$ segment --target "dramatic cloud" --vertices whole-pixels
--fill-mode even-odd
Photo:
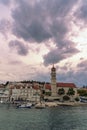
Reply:
[[[51,50],[50,51],[47,55],[44,56],[44,63],[48,65],[53,62],[56,63],[61,60],[70,56],[77,53],[78,52],[76,48],[75,50],[75,44],[70,41],[67,40],[67,34],[69,33],[70,29],[70,25],[69,18],[67,18],[70,12],[73,8],[76,3],[76,1],[74,0],[73,1],[67,0],[52,0],[50,3],[50,0],[46,0],[36,1],[32,6],[30,2],[22,0],[23,1],[18,1],[18,5],[13,11],[12,9],[13,27],[13,33],[16,37],[21,38],[22,38],[27,41],[39,43],[47,41],[48,41],[50,38],[52,42],[56,44],[57,48],[55,51]],[[69,49],[68,47],[69,45]]]
[[[65,58],[65,56],[60,52],[62,51],[58,52],[57,48],[56,50],[50,51],[48,54],[44,55],[44,64],[47,65],[51,64],[56,63]]]
[[[65,0],[52,0],[51,2],[46,0],[37,2],[33,5],[31,7],[30,3],[23,0],[19,2],[18,1],[18,6],[12,12],[12,16],[14,21],[13,26],[13,34],[14,34],[18,37],[20,37],[24,39],[25,40],[29,40],[35,42],[41,42],[45,40],[49,40],[50,37],[56,41],[61,39],[59,38],[63,38],[66,33],[67,33],[69,25],[69,20],[68,23],[66,18],[70,11],[73,7],[76,2],[75,0],[71,1],[69,0],[63,1]]]
[[[37,7],[37,5],[34,7],[30,6],[27,2],[22,0],[17,8],[12,12],[12,16],[14,20],[13,27],[13,33],[18,37],[24,38],[22,39],[29,41],[27,40],[34,42],[41,42],[45,40],[50,38],[51,37],[51,33],[50,35],[48,28],[47,30],[47,26],[44,25],[45,21],[43,22],[44,19],[42,18],[43,19],[39,18],[43,16],[40,16],[44,14],[42,13],[43,14],[39,14],[43,11],[41,7]]]
[[[37,21],[33,21],[30,26],[29,28],[30,40],[33,40],[34,38],[34,41],[39,42],[45,41],[45,40],[50,38],[51,37],[50,33],[47,32],[47,30],[45,30],[45,28],[41,25],[42,24]]]
[[[14,49],[16,49],[18,54],[24,56],[28,54],[28,47],[23,44],[22,42],[16,40],[14,41],[10,41],[9,46],[10,47]]]
[[[24,80],[28,79],[35,80],[48,81],[51,79],[49,78],[50,74],[51,64],[56,64],[57,73],[58,81],[67,82],[73,82],[79,85],[83,85],[87,83],[86,79],[87,75],[87,68],[86,41],[86,37],[87,29],[86,31],[87,15],[87,0],[31,0],[0,0],[1,13],[0,16],[0,52],[0,66],[2,71],[0,79],[11,80]]]
[[[70,41],[67,41],[68,46],[65,45],[65,47],[62,43],[61,45],[61,48],[57,48],[53,50],[51,50],[48,54],[44,55],[44,64],[47,65],[60,62],[61,60],[66,59],[71,56],[77,53],[78,52],[80,52],[73,46],[72,42],[70,45]]]

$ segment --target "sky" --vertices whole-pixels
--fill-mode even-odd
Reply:
[[[87,84],[87,0],[31,0],[0,0],[0,83],[8,81],[13,81],[32,80],[50,82],[50,74],[51,68],[54,64],[56,68],[57,78],[57,82],[71,82],[75,83],[79,87]]]

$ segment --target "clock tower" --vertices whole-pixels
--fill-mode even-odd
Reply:
[[[56,69],[53,64],[53,67],[51,69],[51,96],[56,97],[57,95],[56,80]]]

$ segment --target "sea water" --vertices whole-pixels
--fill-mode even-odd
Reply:
[[[20,108],[18,109],[13,106],[11,106],[4,104],[0,104],[0,130],[87,130],[87,106],[80,106],[76,107],[64,106],[64,107],[62,106],[53,108],[39,109],[31,108],[33,109],[24,109]]]

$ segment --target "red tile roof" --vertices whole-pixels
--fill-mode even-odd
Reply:
[[[45,84],[45,89],[47,89],[51,90],[51,84]]]
[[[22,87],[18,85],[14,86],[16,85],[12,85],[11,87],[10,85],[10,89],[16,89],[14,88],[19,89]]]
[[[66,88],[64,87],[72,88],[76,88],[76,85],[73,83],[59,83],[61,82],[57,83],[57,87],[61,87]],[[45,89],[47,89],[51,90],[51,84],[45,84]]]
[[[57,82],[57,87],[68,88],[76,88],[76,85],[73,83],[65,83],[59,82],[58,84]],[[48,84],[49,83],[45,84],[45,89],[47,89],[51,90],[51,84],[50,83]],[[11,89],[15,89],[13,88],[19,89],[22,87],[20,85],[12,86],[14,85],[10,86]],[[39,90],[37,89],[40,89],[38,85],[34,85],[33,87],[32,85],[33,89]],[[24,88],[25,88],[25,87],[24,86]]]
[[[11,86],[8,88],[13,89],[14,89],[14,86]]]
[[[57,83],[57,87],[65,87],[72,88],[76,88],[76,85],[73,83]]]
[[[20,89],[22,87],[20,85],[16,85],[16,89]]]
[[[34,89],[38,90],[40,88],[38,87],[40,86],[37,85],[33,86],[33,88]]]

